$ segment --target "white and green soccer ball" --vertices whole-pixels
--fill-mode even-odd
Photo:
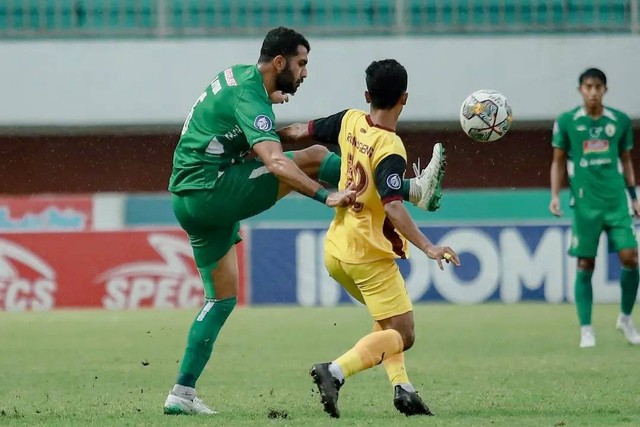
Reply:
[[[498,92],[493,90],[480,90],[473,93],[466,98],[461,106],[460,115],[460,121],[463,131],[474,140],[488,142],[497,140],[504,136],[510,128],[512,121],[512,111],[505,96]]]

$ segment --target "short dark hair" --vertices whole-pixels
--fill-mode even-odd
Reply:
[[[579,86],[580,84],[581,86],[585,79],[589,78],[593,78],[601,80],[605,87],[607,83],[607,79],[605,74],[600,69],[594,68],[590,68],[586,70],[579,76]]]
[[[309,43],[303,35],[290,28],[283,27],[279,27],[269,31],[264,39],[260,52],[259,62],[267,62],[279,55],[289,58],[298,54],[298,46],[302,45],[310,52],[310,47]]]
[[[402,95],[406,92],[408,78],[406,70],[400,63],[393,59],[386,59],[379,61],[374,61],[366,68],[366,83],[367,89],[371,98],[371,103],[374,108],[386,110],[390,109],[397,104]]]

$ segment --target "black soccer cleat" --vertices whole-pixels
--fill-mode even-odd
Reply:
[[[334,418],[339,418],[340,414],[337,403],[338,401],[339,390],[342,385],[342,383],[333,376],[329,370],[329,363],[314,364],[310,371],[310,374],[320,393],[321,401],[324,407],[324,411]]]
[[[400,385],[396,385],[394,389],[394,405],[398,411],[407,416],[420,415],[424,415],[431,416],[435,415],[427,406],[420,397],[417,392],[409,392],[403,389]]]

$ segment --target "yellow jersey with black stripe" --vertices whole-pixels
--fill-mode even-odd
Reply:
[[[356,202],[350,207],[335,209],[335,215],[326,236],[325,251],[343,262],[356,264],[365,263],[387,258],[407,258],[407,240],[400,235],[385,214],[384,204],[396,200],[403,200],[402,191],[403,179],[406,166],[406,151],[401,139],[393,129],[388,129],[375,125],[367,113],[359,110],[352,109],[309,122],[309,130],[312,137],[321,142],[339,144],[341,152],[341,174],[338,188],[342,190],[353,184],[357,194]]]

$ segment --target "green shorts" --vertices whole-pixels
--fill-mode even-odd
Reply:
[[[196,264],[201,273],[204,268],[211,269],[216,267],[217,263],[233,246],[241,241],[239,221],[256,215],[272,207],[277,201],[279,182],[275,176],[269,173],[260,159],[251,159],[244,162],[230,165],[217,180],[213,190],[187,190],[172,195],[172,207],[175,215],[182,228],[188,233]],[[284,153],[291,158],[291,153]]]
[[[576,205],[572,225],[572,235],[569,255],[582,258],[596,258],[597,250],[600,236],[603,231],[607,234],[609,252],[618,252],[624,249],[637,249],[637,243],[633,223],[627,205],[622,203],[614,209],[605,209]]]

